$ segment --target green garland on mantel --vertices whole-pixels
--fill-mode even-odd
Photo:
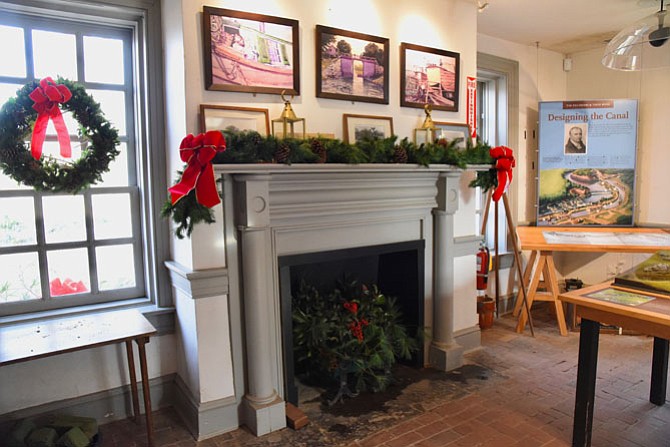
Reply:
[[[217,154],[213,160],[213,164],[292,164],[323,163],[356,164],[370,163],[379,164],[412,164],[426,166],[437,164],[445,164],[465,169],[468,165],[493,165],[494,161],[489,154],[490,146],[478,140],[475,144],[467,140],[465,149],[457,149],[460,139],[455,139],[449,142],[442,140],[432,143],[417,145],[405,138],[399,141],[397,135],[382,139],[376,138],[365,138],[355,144],[349,144],[339,139],[313,138],[305,140],[295,139],[282,139],[271,136],[264,137],[254,131],[238,131],[232,127],[222,131],[226,140],[226,150]],[[191,235],[194,226],[200,222],[213,223],[214,219],[212,211],[197,202],[194,190],[173,205],[168,199],[162,209],[162,217],[171,217],[176,225],[175,231],[178,238]],[[491,169],[477,172],[477,178],[471,182],[470,186],[481,186],[485,191],[497,185],[496,169]]]

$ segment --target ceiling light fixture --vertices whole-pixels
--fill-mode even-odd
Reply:
[[[670,18],[667,11],[664,7],[664,0],[661,0],[659,11],[637,22],[618,33],[608,44],[601,62],[605,67],[617,70],[632,71],[665,67],[670,67],[670,44],[666,44],[670,37]]]

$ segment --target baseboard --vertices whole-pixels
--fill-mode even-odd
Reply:
[[[234,396],[205,403],[199,403],[179,376],[177,376],[175,380],[174,408],[181,417],[187,428],[197,441],[204,440],[231,431],[236,430],[240,426],[239,403]]]
[[[27,418],[42,418],[57,413],[63,415],[75,415],[95,418],[100,425],[130,417],[132,413],[132,405],[130,389],[130,385],[123,386],[70,399],[56,401],[11,412],[0,415],[0,433],[5,433],[15,421]],[[172,405],[174,401],[176,373],[149,380],[152,410]],[[144,412],[143,399],[140,399],[141,412]],[[140,397],[142,394],[142,384],[138,383]]]
[[[481,333],[480,329],[478,325],[460,330],[454,332],[454,338],[457,344],[463,347],[465,352],[475,349],[479,348],[481,345]]]

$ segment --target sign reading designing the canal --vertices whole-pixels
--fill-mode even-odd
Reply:
[[[630,99],[612,99],[604,100],[556,101],[539,103],[539,142],[538,209],[537,224],[545,226],[597,225],[602,226],[632,226],[637,138],[637,119],[638,101]]]

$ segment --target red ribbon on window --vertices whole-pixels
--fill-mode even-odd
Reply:
[[[217,205],[220,201],[216,187],[213,168],[211,161],[217,153],[225,150],[226,146],[225,139],[220,131],[209,131],[204,134],[194,136],[190,134],[183,139],[180,148],[180,156],[183,162],[187,162],[187,166],[182,175],[180,182],[170,188],[171,200],[173,205],[195,188],[197,202],[209,208]]]
[[[41,156],[43,143],[45,139],[48,123],[51,118],[53,121],[60,147],[60,153],[63,158],[71,158],[71,148],[69,134],[58,104],[68,102],[72,96],[70,90],[64,85],[55,83],[50,76],[41,80],[39,84],[28,96],[34,101],[33,108],[38,114],[34,127],[31,140],[31,152],[33,157],[38,161]]]
[[[497,180],[498,178],[497,186],[492,196],[493,200],[497,201],[501,198],[507,187],[511,183],[513,175],[512,172],[512,168],[516,166],[512,149],[505,146],[498,146],[490,149],[490,156],[495,159],[495,168],[497,171]]]

